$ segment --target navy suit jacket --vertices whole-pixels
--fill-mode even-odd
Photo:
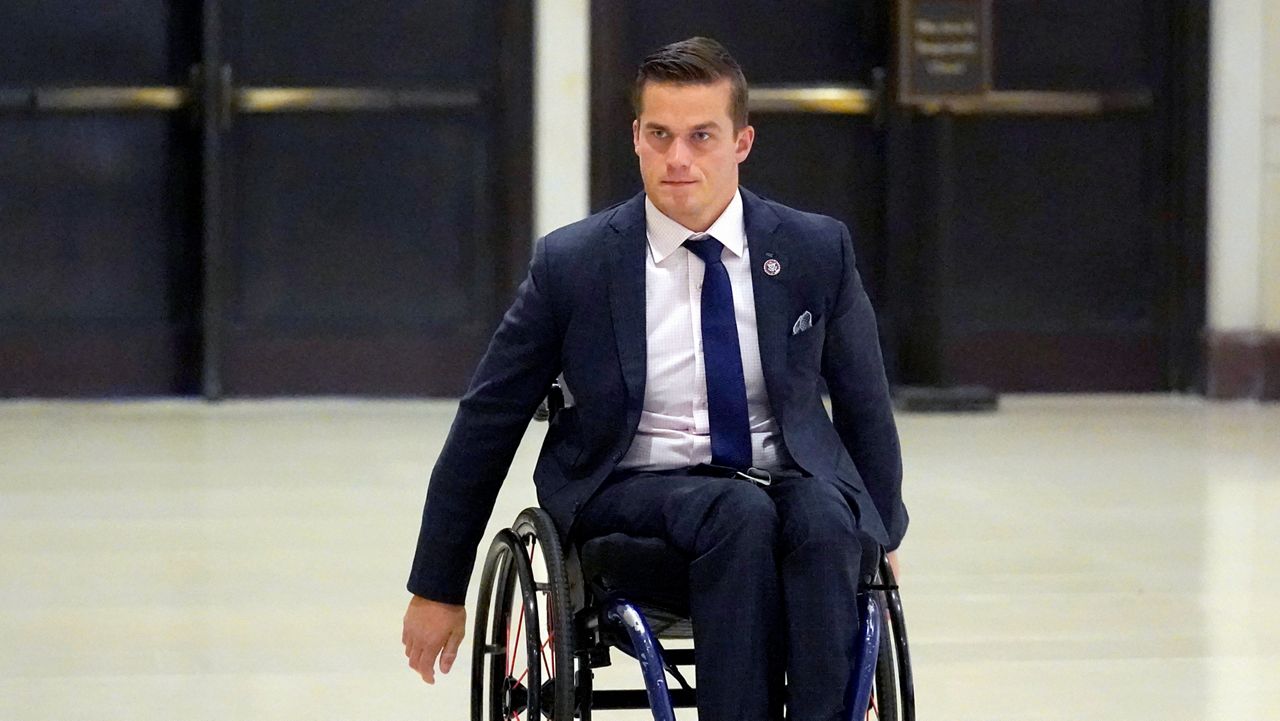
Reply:
[[[536,244],[529,272],[479,364],[431,476],[416,555],[408,585],[411,593],[449,603],[463,603],[478,547],[499,490],[530,419],[556,377],[562,372],[576,404],[558,413],[548,429],[533,476],[540,502],[567,535],[577,512],[615,468],[630,446],[643,407],[646,372],[645,271],[647,244],[643,193],[625,202],[549,234]],[[768,398],[790,455],[808,474],[837,483],[859,517],[860,527],[889,549],[898,547],[909,519],[901,498],[901,457],[872,309],[857,273],[850,235],[844,224],[825,216],[804,213],[761,198],[743,189],[744,221],[750,251],[759,343]],[[793,335],[793,325],[805,310],[812,315],[812,329]],[[782,271],[771,277],[762,270],[765,260],[777,260]],[[820,378],[825,380],[831,399],[831,416],[823,405]]]

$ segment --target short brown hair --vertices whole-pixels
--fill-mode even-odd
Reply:
[[[748,124],[748,87],[743,71],[737,62],[721,44],[713,39],[704,37],[694,37],[664,46],[652,53],[640,63],[632,91],[631,99],[635,115],[638,119],[642,109],[642,94],[647,81],[682,84],[710,84],[727,79],[732,87],[729,111],[735,130],[739,130]]]

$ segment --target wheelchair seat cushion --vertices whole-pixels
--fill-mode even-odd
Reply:
[[[640,605],[654,632],[667,637],[688,637],[689,630],[688,560],[664,540],[650,537],[635,537],[618,533],[587,540],[580,545],[579,553],[583,575],[588,584],[598,593],[621,596]]]

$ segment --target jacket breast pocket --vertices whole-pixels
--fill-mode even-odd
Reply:
[[[799,333],[793,334],[788,338],[787,349],[788,357],[792,365],[812,365],[816,368],[820,363],[825,337],[825,326],[818,318],[810,328]]]

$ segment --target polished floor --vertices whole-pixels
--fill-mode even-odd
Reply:
[[[93,719],[442,720],[467,718],[468,658],[437,686],[427,687],[405,666],[399,643],[404,579],[413,547],[427,474],[453,413],[450,403],[323,401],[205,404],[197,402],[0,403],[0,721]],[[1280,407],[1161,397],[1008,397],[997,414],[900,416],[913,525],[903,549],[905,599],[917,678],[920,720],[1068,719],[1261,721],[1280,718]],[[531,483],[517,480],[503,490],[493,529],[533,501]],[[512,478],[528,478],[543,428],[534,425],[516,461]],[[618,660],[606,679],[632,677],[635,666]]]

